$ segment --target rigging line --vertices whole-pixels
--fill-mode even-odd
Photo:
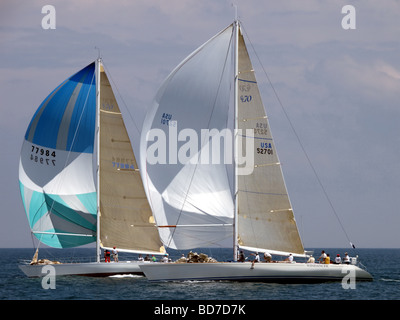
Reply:
[[[35,237],[39,240],[36,249],[38,250],[40,247],[40,243],[41,245],[42,241],[43,234],[40,234],[40,238],[37,238],[37,237],[32,229],[31,228],[31,233],[32,241],[33,241],[33,237]],[[39,212],[43,206],[44,205],[46,204],[47,205],[46,199],[44,199],[44,200],[33,216],[35,217]],[[48,211],[46,215],[49,215],[49,211]],[[35,247],[34,242],[33,242],[33,246]],[[53,199],[53,203],[54,205],[54,201]],[[41,219],[40,217],[39,220]],[[44,191],[43,192],[44,194]]]
[[[243,29],[257,59],[258,60],[271,88],[272,88],[274,95],[278,102],[278,103],[283,111],[295,136],[298,141],[301,148],[315,176],[328,202],[330,207],[337,219],[344,233],[352,248],[355,249],[354,245],[351,241],[337,213],[329,196],[328,195],[326,190],[320,179],[316,170],[312,163],[298,134],[281,100],[278,95],[276,90],[261,61],[244,27]]]
[[[36,248],[34,253],[34,257],[36,253],[36,251],[37,253],[40,247],[42,235],[41,236],[39,240],[35,235],[31,229],[31,239],[33,248]],[[34,239],[36,238],[38,239],[38,243],[36,247]],[[33,257],[32,259],[33,260]]]
[[[231,193],[233,194],[235,193],[234,178],[234,174],[231,173],[234,172],[234,168],[233,171],[228,165],[224,165],[226,174],[229,178],[228,177],[228,182],[230,187]],[[234,132],[235,124],[235,120],[233,116],[231,121],[229,117],[230,116],[227,116],[225,124],[226,128],[230,128],[231,125],[232,129],[233,134]],[[228,111],[228,115],[231,114],[234,114],[235,106],[234,99],[236,98],[232,95],[230,96],[233,96],[233,101],[229,101]],[[234,88],[235,84],[231,82],[230,81],[229,90],[231,93]],[[234,159],[235,153],[232,147],[232,152],[230,155],[231,158]],[[233,37],[234,33],[234,29],[233,29],[231,38],[229,46],[231,46],[231,44]],[[233,160],[232,166],[233,165],[235,165]],[[231,177],[232,181],[229,181]],[[233,3],[232,6],[234,6]]]
[[[129,116],[132,121],[135,128],[139,135],[140,137],[141,132],[132,115],[120,92],[116,83],[111,75],[108,68],[105,64],[103,60],[102,59],[103,65],[104,67],[107,72],[107,77],[109,77],[110,78],[112,83],[118,94],[118,95],[122,102],[129,115]]]
[[[85,109],[86,109],[89,96],[92,89],[92,85],[94,81],[95,77],[95,72],[94,72],[91,80],[89,89],[86,96],[82,111],[80,115],[79,120],[74,133],[73,139],[72,139],[70,148],[68,151],[66,159],[63,168],[64,169],[66,168],[72,151],[71,151],[74,145],[76,139],[77,133],[80,127],[81,122]],[[58,189],[59,188],[61,184],[63,179],[61,178],[67,173],[63,170],[59,179],[58,180],[58,186],[53,189],[54,191]],[[55,201],[55,199],[52,199],[52,203],[51,204],[50,209],[47,214],[48,216],[52,212],[54,207]],[[69,220],[69,218],[61,214],[60,214],[65,220]],[[43,189],[43,193],[46,194],[46,193]],[[44,202],[48,203],[46,201],[46,200]],[[85,78],[86,80],[86,75]]]
[[[228,46],[228,47],[225,58],[224,63],[219,81],[217,90],[216,94],[214,98],[213,104],[209,119],[208,118],[207,128],[211,127],[210,126],[211,121],[216,105],[223,78],[227,64],[229,54],[231,51],[230,49],[234,33],[234,29],[232,27],[232,32]],[[176,225],[177,225],[180,219],[181,215],[183,211],[183,208],[187,201],[188,193],[190,189],[193,182],[194,177],[199,164],[199,161],[197,161],[187,189],[187,191],[184,198],[177,220]],[[173,237],[176,230],[176,228],[174,228],[171,234],[168,245],[168,247],[171,242]],[[206,138],[205,136],[202,142],[201,146],[205,144],[204,143]],[[199,159],[201,156],[201,152],[199,152],[198,155]]]
[[[73,140],[72,138],[70,149],[68,150],[68,154],[64,165],[64,169],[66,167],[74,145],[77,135],[78,130],[79,130],[82,118],[88,103],[87,104],[89,96],[92,89],[92,85],[94,81],[95,77],[95,73],[94,71],[90,84],[89,89],[86,96],[82,111],[79,118],[76,129],[74,133]],[[86,80],[86,75],[85,78]]]

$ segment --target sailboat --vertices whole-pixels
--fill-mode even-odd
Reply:
[[[69,248],[96,243],[96,261],[86,263],[55,263],[46,259],[38,260],[38,249],[31,263],[18,265],[28,277],[38,277],[46,275],[40,261],[50,263],[54,268],[55,275],[76,275],[107,276],[115,274],[142,274],[137,261],[125,261],[106,263],[102,262],[101,249],[111,250],[115,247],[120,252],[130,252],[144,254],[165,254],[165,249],[160,240],[146,196],[131,142],[101,58],[99,58],[64,81],[50,93],[37,109],[27,129],[21,151],[19,167],[19,183],[22,200],[33,236],[47,246],[57,248]]]
[[[195,263],[163,263],[155,265],[140,265],[149,281],[222,280],[237,281],[297,282],[341,281],[348,273],[358,280],[372,280],[371,274],[356,265],[304,263],[261,263],[237,262],[239,250],[284,256],[307,257],[308,253],[304,250],[288,194],[268,119],[264,108],[253,68],[246,46],[239,21],[235,20],[232,24],[207,41],[179,64],[163,82],[144,121],[141,138],[140,155],[142,180],[164,245],[172,249],[185,250],[196,248],[233,248],[233,262]],[[233,148],[227,148],[221,141],[232,142]],[[234,161],[229,161],[229,154],[233,154]]]

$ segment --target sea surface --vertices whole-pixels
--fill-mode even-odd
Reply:
[[[282,284],[231,282],[192,282],[151,283],[145,277],[130,275],[101,278],[70,276],[56,277],[56,289],[43,289],[41,278],[27,278],[17,266],[23,260],[30,260],[34,253],[33,249],[0,249],[0,300],[222,300],[227,301],[242,300],[400,300],[400,249],[351,249],[329,248],[324,249],[331,257],[335,257],[337,253],[343,255],[346,250],[351,256],[358,255],[359,259],[375,279],[371,282],[357,282],[355,289],[344,289],[341,282],[334,282],[315,284]],[[66,258],[73,260],[88,259],[95,260],[94,249],[89,248],[83,249],[41,249],[39,258],[59,259]],[[223,261],[231,256],[231,250],[219,249],[207,251],[198,251],[214,257],[219,261]],[[170,252],[171,259],[176,259],[184,252]],[[120,260],[133,260],[134,256],[125,256],[120,252]],[[313,248],[315,257],[319,256],[322,248]]]

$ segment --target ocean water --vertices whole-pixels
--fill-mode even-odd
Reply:
[[[23,260],[30,260],[34,253],[34,249],[0,249],[0,262],[1,266],[0,283],[0,300],[211,300],[237,301],[248,300],[400,300],[400,249],[359,249],[355,252],[336,248],[324,250],[333,258],[338,253],[342,254],[347,251],[353,255],[358,254],[360,260],[375,279],[371,282],[356,282],[356,289],[344,289],[341,283],[335,282],[315,284],[282,284],[231,282],[190,282],[150,283],[145,277],[132,275],[101,278],[71,276],[57,277],[55,289],[42,289],[42,279],[36,278],[27,278],[17,266]],[[71,249],[65,250],[47,249],[41,250],[39,258],[57,259],[61,257],[69,257],[76,260],[90,258],[94,261],[94,249]],[[232,251],[219,249],[221,251],[200,251],[217,258],[220,262],[230,257]],[[169,253],[174,260],[180,256],[180,252]],[[314,256],[319,256],[321,248],[316,248]],[[125,258],[124,254],[120,254],[120,261]],[[126,256],[127,260],[132,260],[133,256]]]

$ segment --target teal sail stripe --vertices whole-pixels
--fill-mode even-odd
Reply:
[[[93,193],[81,194],[77,194],[77,197],[79,200],[83,205],[86,209],[88,213],[89,211],[94,217],[95,220],[97,216],[97,193],[95,192],[91,192]],[[97,229],[92,229],[95,230]]]
[[[45,200],[47,205],[48,211],[57,216],[65,220],[76,224],[83,228],[87,229],[91,231],[96,231],[96,211],[91,213],[86,213],[77,211],[73,209],[67,204],[57,195],[51,195],[45,194]],[[93,197],[96,202],[96,195],[95,192]]]
[[[35,191],[31,192],[31,197],[27,199],[27,195],[26,189],[20,181],[20,188],[23,202],[27,215],[30,227],[33,231],[36,238],[47,245],[57,248],[64,248],[78,246],[90,243],[96,241],[96,192],[77,196],[77,199],[82,199],[81,204],[87,208],[91,208],[89,213],[79,213],[72,209],[57,195],[47,195],[41,192]],[[70,233],[72,236],[63,235]],[[61,219],[55,219],[56,216]],[[92,235],[90,238],[88,235]]]
[[[47,206],[45,202],[44,194],[40,192],[31,191],[30,198],[27,194],[29,193],[25,192],[27,189],[20,181],[20,188],[23,202],[29,223],[30,227],[32,228],[43,216],[47,214]]]

